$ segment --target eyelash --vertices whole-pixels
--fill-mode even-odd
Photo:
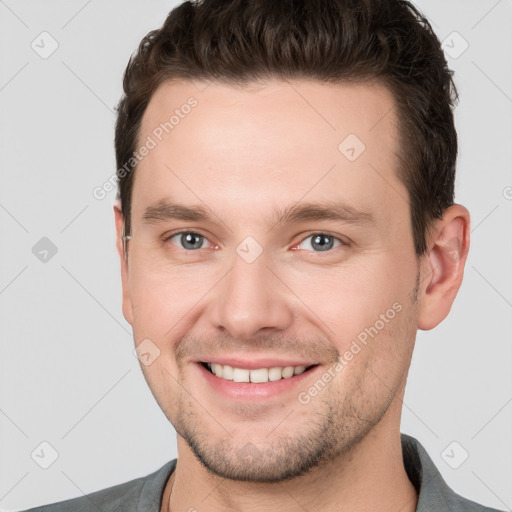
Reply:
[[[328,232],[318,231],[319,232],[314,232],[303,238],[302,240],[293,246],[300,245],[306,240],[317,235],[326,235],[331,238],[341,243],[336,247],[332,247],[331,249],[324,251],[311,251],[316,254],[322,255],[322,253],[332,254],[335,249],[339,249],[348,246],[348,243],[341,239]],[[165,243],[169,241],[174,237],[181,234],[191,234],[198,235],[205,240],[208,240],[208,238],[200,233],[194,231],[188,230],[180,230],[164,237],[163,242]],[[198,252],[203,249],[190,250],[177,247],[183,252],[191,253]]]

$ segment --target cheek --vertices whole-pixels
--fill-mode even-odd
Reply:
[[[364,263],[351,263],[341,264],[337,267],[310,267],[307,272],[295,269],[284,281],[293,283],[293,290],[302,305],[303,315],[325,332],[337,345],[338,350],[344,349],[359,333],[379,322],[378,327],[381,327],[380,316],[384,315],[386,320],[390,317],[394,318],[397,309],[402,309],[405,302],[411,300],[407,295],[410,290],[410,282],[414,282],[414,270],[401,267],[402,272],[399,271],[399,265],[394,262],[392,256],[384,253],[367,257]]]
[[[160,265],[156,267],[142,257],[137,258],[134,253],[130,275],[130,291],[133,309],[134,323],[133,327],[137,339],[147,337],[156,339],[163,343],[164,339],[172,336],[172,329],[179,324],[181,319],[186,320],[207,290],[209,280],[205,273],[186,265],[180,266]]]

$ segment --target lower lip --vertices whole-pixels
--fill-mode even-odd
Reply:
[[[210,372],[201,363],[195,363],[203,377],[205,378],[210,387],[220,394],[232,399],[248,400],[252,401],[261,400],[288,393],[295,389],[302,384],[304,385],[304,381],[318,371],[320,371],[321,366],[319,365],[292,377],[264,383],[240,383],[228,380],[218,377]]]

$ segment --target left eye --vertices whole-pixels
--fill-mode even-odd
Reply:
[[[334,247],[335,242],[338,242],[337,248],[343,244],[341,240],[331,235],[324,233],[316,233],[309,236],[302,241],[297,247],[305,243],[309,240],[311,240],[308,245],[313,248],[314,252],[323,252],[328,251]]]

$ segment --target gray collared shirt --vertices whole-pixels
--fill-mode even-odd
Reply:
[[[88,494],[81,497],[39,507],[24,511],[27,512],[160,512],[162,497],[168,479],[176,467],[177,459],[173,459],[152,474],[121,484]],[[450,489],[435,466],[432,460],[419,442],[414,438],[405,434],[401,434],[404,465],[409,478],[418,492],[418,500],[416,512],[501,512],[496,509],[485,507],[460,496]]]

